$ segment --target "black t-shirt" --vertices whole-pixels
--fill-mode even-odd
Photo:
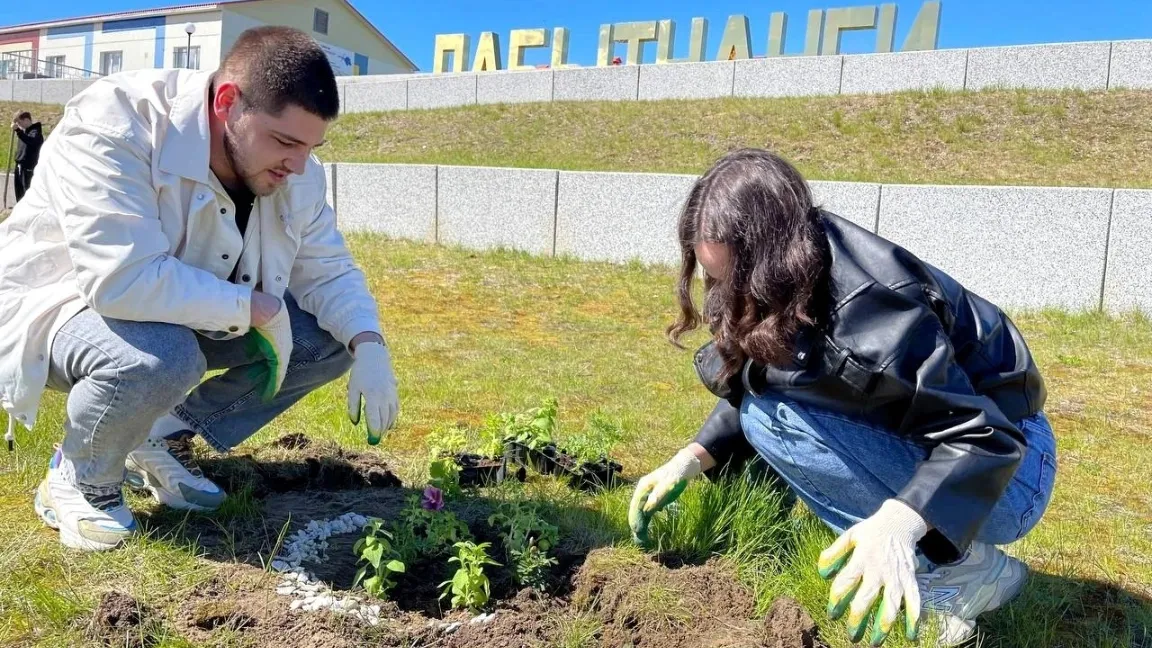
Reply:
[[[14,131],[18,140],[14,161],[29,170],[37,165],[41,147],[44,141],[41,123],[37,121],[23,131]]]
[[[237,189],[226,188],[227,193],[235,205],[235,220],[240,232],[242,238],[244,237],[248,223],[250,215],[254,205],[255,196],[245,185]],[[239,258],[233,269],[230,279],[231,282],[235,282],[236,274],[239,264]]]

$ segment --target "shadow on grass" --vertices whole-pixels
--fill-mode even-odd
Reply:
[[[1118,648],[1152,648],[1152,598],[1126,590],[1113,584],[1100,581],[1033,572],[1020,596],[1006,606],[981,618],[981,646],[1012,648],[1107,646]]]

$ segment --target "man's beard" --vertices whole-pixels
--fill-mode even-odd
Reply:
[[[260,172],[250,173],[246,166],[246,161],[239,152],[231,133],[225,130],[223,136],[224,151],[230,166],[237,177],[251,193],[257,196],[265,196],[271,194],[275,188],[261,190],[257,187],[253,185],[252,178],[258,176]]]

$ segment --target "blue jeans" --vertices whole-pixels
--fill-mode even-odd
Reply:
[[[287,294],[285,300],[291,324],[294,346],[281,392],[267,404],[257,394],[267,372],[260,358],[250,354],[245,338],[220,341],[200,336],[187,327],[165,323],[108,319],[87,308],[67,322],[53,339],[48,387],[68,394],[61,451],[76,471],[69,479],[98,493],[118,488],[123,479],[125,457],[146,439],[156,419],[171,412],[220,452],[234,448],[310,392],[343,375],[351,368],[352,355]],[[207,369],[228,369],[228,371],[201,382]]]
[[[829,411],[809,407],[770,393],[760,397],[746,396],[741,407],[741,424],[747,439],[765,461],[776,470],[820,520],[839,533],[876,512],[884,501],[897,495],[911,479],[919,463],[928,458],[931,449],[878,427]],[[978,534],[976,541],[996,545],[1010,544],[1027,534],[1043,516],[1052,494],[1056,470],[1056,450],[1053,432],[1043,412],[1018,423],[1029,445],[1013,478]]]

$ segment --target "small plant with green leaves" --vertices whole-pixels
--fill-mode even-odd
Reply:
[[[553,436],[557,428],[558,410],[558,404],[555,398],[548,398],[539,407],[533,408],[520,415],[505,417],[505,439],[517,442],[532,450],[539,450],[553,443]]]
[[[503,502],[488,520],[489,525],[501,529],[500,536],[504,544],[506,557],[513,562],[515,569],[514,578],[518,584],[541,588],[546,581],[548,569],[558,564],[556,559],[547,554],[558,542],[558,528],[542,519],[536,507],[526,502]]]
[[[432,459],[436,459],[453,456],[464,451],[468,444],[468,438],[466,432],[457,426],[443,426],[435,429],[427,438],[427,442]]]
[[[356,541],[352,551],[358,556],[358,563],[365,562],[358,570],[354,579],[353,588],[362,582],[365,589],[370,595],[380,598],[385,598],[389,590],[396,584],[393,578],[395,574],[404,573],[406,569],[404,562],[398,559],[394,548],[391,543],[392,535],[383,528],[383,521],[374,517],[365,528],[365,535]]]
[[[460,564],[453,578],[440,584],[442,591],[441,600],[451,594],[451,607],[456,608],[465,608],[475,611],[487,604],[490,596],[490,581],[484,571],[485,565],[502,566],[489,557],[487,551],[490,546],[487,542],[478,545],[469,541],[455,543],[456,553],[448,562]]]
[[[448,554],[455,543],[473,538],[466,524],[460,520],[450,511],[443,509],[442,495],[433,487],[429,487],[421,498],[414,495],[409,496],[406,507],[402,510],[392,528],[396,549],[402,559],[411,562],[420,557],[435,558]]]
[[[494,459],[501,457],[504,451],[506,421],[501,415],[491,415],[486,418],[484,425],[479,432],[480,446],[477,453],[483,458]]]
[[[452,458],[441,458],[432,461],[429,465],[429,484],[439,489],[446,498],[455,498],[462,494],[462,489],[460,483],[460,467]]]
[[[621,426],[598,413],[591,417],[584,432],[569,437],[564,440],[564,447],[567,452],[581,462],[590,463],[595,463],[609,456],[614,447],[623,440],[624,434]]]

